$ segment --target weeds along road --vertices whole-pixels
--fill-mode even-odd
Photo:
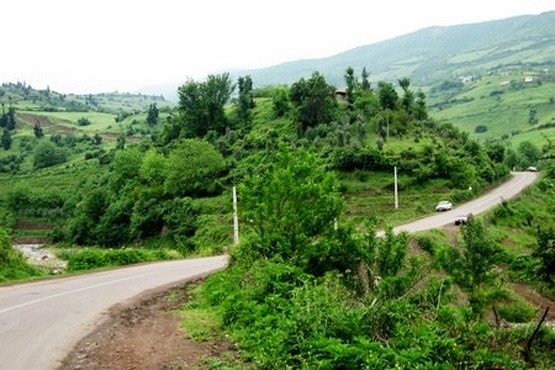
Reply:
[[[56,369],[78,341],[99,325],[111,306],[122,303],[146,291],[178,284],[184,281],[203,276],[225,267],[228,259],[224,256],[213,257],[148,264],[82,275],[0,287],[0,370],[45,370]]]
[[[122,303],[148,290],[164,287],[207,274],[226,266],[227,260],[225,256],[214,257],[149,264],[64,278],[0,287],[0,370],[48,370],[57,368],[76,343],[99,325],[111,307],[118,303]],[[537,179],[537,174],[529,172],[514,172],[510,180],[483,196],[468,203],[458,206],[451,210],[396,227],[394,232],[407,231],[412,232],[439,227],[453,222],[456,215],[462,213],[479,214],[507,199],[512,198]]]

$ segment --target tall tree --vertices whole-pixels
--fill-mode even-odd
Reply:
[[[253,91],[253,84],[252,80],[250,76],[243,77],[238,77],[238,98],[236,104],[237,109],[237,113],[240,125],[247,127],[249,126],[252,120],[252,110],[255,106]]]
[[[371,89],[371,85],[369,81],[369,74],[366,69],[366,67],[364,67],[361,74],[361,89],[364,91],[368,91]]]
[[[156,125],[158,121],[159,111],[155,102],[149,105],[149,106],[147,114],[147,118],[146,120],[148,124],[152,126]]]
[[[9,150],[11,146],[12,142],[11,134],[7,128],[4,128],[3,133],[0,140],[3,148],[6,150]]]
[[[34,133],[37,138],[40,138],[44,136],[44,133],[41,126],[37,123],[34,126]]]
[[[354,102],[355,98],[355,92],[357,87],[357,83],[356,78],[354,74],[354,70],[352,67],[348,67],[345,73],[344,77],[346,85],[346,99],[349,104],[350,108]]]
[[[335,94],[335,88],[327,83],[323,76],[318,72],[314,72],[309,80],[302,78],[291,86],[290,93],[291,100],[295,108],[296,118],[299,125],[299,131],[303,133],[309,128],[324,123],[328,123],[333,120],[336,105]]]
[[[428,113],[426,103],[426,96],[422,90],[418,91],[415,105],[414,110],[415,117],[416,119],[423,120],[428,118]]]
[[[224,110],[224,106],[229,99],[234,88],[229,77],[228,72],[220,75],[210,75],[205,83],[199,83],[192,80],[178,88],[179,98],[179,107],[180,116],[178,121],[180,133],[179,136],[192,137],[204,137],[210,131],[214,131],[222,135],[228,126],[228,122]]]
[[[410,114],[413,112],[414,98],[414,94],[412,90],[410,88],[410,80],[407,76],[398,80],[399,85],[403,91],[403,96],[401,99],[401,103],[402,107],[406,112]]]
[[[334,173],[328,171],[322,161],[314,154],[302,149],[293,150],[283,145],[277,154],[277,160],[261,172],[248,175],[239,188],[244,217],[249,220],[248,227],[252,228],[257,242],[250,246],[264,257],[279,256],[285,259],[304,261],[313,253],[312,249],[317,248],[313,242],[326,231],[333,230],[334,221],[339,217],[343,204],[337,192],[337,179]]]
[[[391,83],[384,81],[380,81],[378,84],[378,98],[381,106],[383,110],[396,110],[398,102],[398,95],[395,89]]]

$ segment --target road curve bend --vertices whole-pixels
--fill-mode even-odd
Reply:
[[[122,303],[146,291],[160,287],[173,285],[205,275],[225,267],[227,263],[227,256],[211,257],[146,264],[113,270],[15,285],[0,287],[0,370],[48,370],[58,368],[66,355],[71,351],[78,341],[96,328],[105,318],[109,308],[118,303]]]
[[[538,179],[538,173],[534,172],[512,172],[509,180],[476,199],[460,205],[456,205],[451,211],[443,212],[408,223],[393,228],[394,233],[398,233],[403,231],[412,232],[422,231],[441,227],[445,225],[454,223],[455,217],[460,214],[469,214],[478,215],[502,203],[503,200],[508,200],[516,196]],[[378,233],[379,236],[383,235],[383,231]]]

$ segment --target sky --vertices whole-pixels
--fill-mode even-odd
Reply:
[[[555,2],[551,0],[506,0],[501,2],[484,0],[386,0],[382,1],[360,0],[155,0],[11,0],[2,3],[0,70],[0,82],[24,82],[38,89],[48,88],[64,93],[133,92],[150,85],[201,80],[208,74],[241,69],[262,68],[294,60],[327,57],[356,47],[375,43],[433,26],[445,26],[473,23],[555,10]]]

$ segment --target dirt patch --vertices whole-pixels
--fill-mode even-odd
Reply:
[[[232,344],[223,339],[215,339],[203,342],[187,339],[185,331],[180,328],[180,321],[176,309],[189,300],[189,291],[197,281],[178,288],[173,288],[169,291],[150,293],[125,306],[115,306],[110,313],[110,319],[91,334],[79,342],[72,352],[65,358],[59,370],[109,369],[113,370],[146,369],[150,370],[167,369],[208,369],[207,359],[224,357],[228,359],[237,358],[237,353]]]
[[[509,285],[511,290],[523,298],[529,303],[534,306],[535,306],[538,312],[538,316],[542,316],[541,315],[548,306],[550,309],[548,314],[545,320],[551,321],[555,321],[555,301],[552,300],[542,295],[529,286],[519,283],[512,283]]]

